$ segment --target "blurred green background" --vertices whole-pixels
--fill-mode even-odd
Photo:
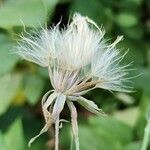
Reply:
[[[115,93],[110,93],[104,90],[98,89],[86,94],[85,97],[92,100],[110,116],[106,118],[99,118],[88,112],[80,106],[76,105],[78,109],[78,115],[80,144],[81,150],[138,150],[140,149],[146,124],[146,116],[150,108],[150,0],[0,0],[0,150],[28,150],[27,144],[31,137],[36,135],[44,125],[44,121],[41,109],[40,101],[45,92],[52,88],[50,84],[47,69],[38,66],[26,61],[22,60],[17,56],[11,53],[17,44],[16,40],[18,37],[17,35],[21,33],[25,26],[28,31],[34,28],[39,28],[46,25],[51,26],[62,20],[61,26],[66,25],[68,20],[74,12],[78,12],[89,17],[95,21],[99,26],[103,25],[106,30],[106,37],[111,39],[113,41],[119,35],[124,35],[124,40],[118,46],[125,50],[130,49],[124,61],[126,63],[133,61],[134,74],[143,74],[132,80],[135,92],[130,94],[114,92]],[[54,129],[52,126],[49,131],[34,142],[30,150],[54,150]],[[60,150],[70,150],[70,123],[66,123],[61,130],[60,135]],[[62,114],[62,118],[70,120],[70,114],[66,106]]]

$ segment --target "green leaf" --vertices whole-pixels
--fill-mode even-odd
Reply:
[[[122,146],[122,144],[120,142],[116,141],[112,138],[111,140],[110,135],[106,130],[105,133],[106,134],[99,134],[99,128],[96,128],[96,129],[88,123],[85,124],[87,125],[83,125],[79,124],[79,135],[80,149],[83,150],[121,150]],[[62,127],[62,132],[60,136],[60,142],[63,146],[64,149],[69,149],[71,142],[70,140],[71,136],[69,128],[65,128],[65,125],[63,129]],[[69,125],[70,127],[70,124]],[[98,127],[98,124],[97,125]]]
[[[38,67],[37,70],[38,68],[38,74],[42,76],[44,78],[48,79],[49,77],[49,75],[47,69],[46,69],[42,67]]]
[[[96,129],[90,126],[90,127],[86,125],[87,126],[80,126],[79,128],[80,144],[80,149],[83,150],[121,150],[122,148],[122,144],[117,141],[116,141],[112,138],[110,138],[111,134],[106,131],[105,130],[105,134],[101,135],[97,133],[99,133],[99,129],[97,127]],[[98,124],[97,125],[98,127]],[[100,129],[100,126],[99,127]]]
[[[128,108],[124,110],[118,111],[116,111],[113,115],[115,118],[127,124],[128,125],[132,126],[133,127],[134,127],[136,123],[140,113],[139,108],[140,107],[130,107],[132,108]]]
[[[14,42],[11,41],[6,35],[2,34],[0,34],[0,61],[3,63],[0,63],[0,76],[5,74],[11,71],[12,71],[12,70],[17,62],[18,61],[18,57],[10,52],[14,47]]]
[[[134,103],[135,101],[135,99],[133,97],[126,93],[123,93],[119,92],[121,93],[117,92],[115,95],[118,100],[119,100],[123,103],[127,105],[130,105]]]
[[[41,0],[44,4],[45,10],[46,8],[47,16],[48,18],[46,19],[50,19],[50,16],[51,18],[57,4],[60,0]]]
[[[40,26],[47,22],[47,13],[52,13],[53,10],[58,1],[58,0],[20,0],[7,0],[9,1],[5,1],[0,10],[0,27],[3,28],[7,29],[16,26],[22,26],[24,25],[28,27],[42,27]]]
[[[41,137],[37,142],[34,142],[34,145],[33,143],[29,150],[41,150],[45,147],[45,143],[48,141],[42,139]],[[25,144],[28,145],[28,143]],[[28,149],[28,148],[29,147],[25,148]],[[51,149],[50,148],[50,150],[51,150]]]
[[[3,134],[0,132],[0,148],[3,150],[7,150],[6,147]]]
[[[150,81],[150,68],[139,68],[138,70],[138,74],[142,74],[140,76],[134,79],[135,86],[138,88],[142,88],[144,93],[145,94],[149,96],[150,96],[150,83],[149,85]]]
[[[7,149],[8,150],[24,150],[24,138],[22,124],[21,119],[17,119],[10,127],[8,131],[6,132],[5,137],[5,141]]]
[[[119,142],[123,144],[125,144],[131,141],[133,137],[133,131],[131,127],[121,122],[114,118],[110,117],[100,117],[102,118],[95,117],[91,117],[89,121],[91,126],[92,126],[93,130],[93,132],[95,131],[99,136],[103,135],[108,136],[106,137],[117,142]]]
[[[133,1],[134,3],[139,5],[140,4],[144,1],[142,0],[126,0],[129,1]]]
[[[70,7],[71,13],[72,13],[76,12],[81,13],[81,14],[89,17],[95,21],[97,22],[95,23],[101,24],[99,25],[106,23],[107,20],[108,22],[108,17],[107,12],[108,14],[108,9],[104,7],[100,1],[96,0],[76,0],[72,2],[71,5],[71,9]],[[90,5],[90,10],[89,8]],[[96,15],[99,14],[101,15]]]
[[[143,38],[144,34],[144,32],[143,27],[138,25],[139,26],[134,26],[130,28],[121,28],[122,31],[123,29],[123,31],[128,37],[133,39],[136,40],[141,40]],[[138,32],[138,36],[137,34]]]
[[[103,117],[90,117],[88,122],[85,123],[87,124],[83,124],[79,123],[79,133],[80,149],[87,150],[123,150],[123,147],[127,144],[132,141],[133,137],[133,129],[129,126],[113,118]],[[62,139],[59,141],[66,147],[63,149],[69,149],[69,143],[70,137],[69,132],[70,130],[66,128],[62,128]]]
[[[141,143],[139,142],[133,142],[128,144],[122,149],[125,150],[140,150],[141,146]]]
[[[28,101],[30,104],[35,104],[37,103],[39,99],[41,94],[42,94],[42,91],[44,87],[44,80],[40,77],[37,75],[31,75],[27,77],[25,83],[25,91],[24,91]]]
[[[118,6],[119,10],[128,12],[131,11],[129,12],[134,12],[138,13],[139,10],[140,12],[140,7],[139,7],[142,3],[143,0],[120,0],[122,1],[117,1],[119,4],[118,3],[119,7]]]
[[[138,19],[136,15],[130,13],[124,12],[120,13],[116,18],[116,22],[119,23],[117,24],[123,27],[131,27],[137,24],[138,23]]]
[[[124,50],[124,52],[128,50],[126,49],[129,49],[129,51],[124,59],[124,63],[126,60],[126,64],[127,63],[133,62],[131,68],[135,68],[135,70],[138,66],[139,68],[143,65],[144,61],[143,53],[142,49],[143,51],[142,43],[140,42],[136,42],[132,40],[132,41],[127,39],[126,38],[123,42],[119,43],[118,47],[120,48],[124,48],[123,52]],[[138,74],[137,72],[136,75]]]
[[[140,100],[140,105],[139,103],[140,111],[140,115],[139,117],[135,128],[137,133],[136,132],[138,139],[143,139],[144,132],[147,121],[146,119],[149,111],[150,111],[150,103],[149,96],[143,94],[142,98]]]
[[[0,115],[4,113],[8,108],[11,102],[20,86],[21,77],[22,76],[13,74],[11,75],[7,75],[0,78]]]

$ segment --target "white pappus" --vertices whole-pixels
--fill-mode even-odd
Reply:
[[[55,150],[58,150],[59,136],[59,129],[61,120],[60,118],[60,114],[64,107],[66,102],[71,112],[72,132],[75,140],[76,150],[79,150],[78,126],[77,123],[77,111],[74,105],[74,102],[77,102],[83,106],[88,110],[98,115],[103,113],[101,109],[98,108],[96,104],[92,101],[85,99],[82,95],[89,91],[93,89],[98,88],[106,89],[112,91],[118,91],[127,92],[131,91],[131,87],[127,86],[126,83],[129,82],[128,73],[128,65],[122,66],[120,64],[125,55],[121,55],[119,50],[116,48],[116,44],[121,40],[122,40],[122,36],[118,36],[116,40],[110,45],[104,38],[104,30],[98,27],[95,22],[88,18],[76,13],[73,17],[72,22],[68,23],[67,27],[63,29],[60,29],[59,24],[54,27],[50,29],[42,29],[37,36],[30,35],[29,37],[22,36],[22,40],[17,48],[15,52],[25,59],[28,60],[48,69],[50,80],[54,90],[48,92],[43,96],[42,103],[42,107],[43,113],[45,120],[45,126],[38,135],[30,140],[29,145],[38,137],[43,133],[47,131],[52,124],[55,124]]]

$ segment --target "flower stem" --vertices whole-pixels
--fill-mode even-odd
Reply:
[[[55,150],[58,150],[59,148],[59,117],[58,117],[55,123]]]

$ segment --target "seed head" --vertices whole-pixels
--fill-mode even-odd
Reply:
[[[47,131],[49,127],[53,124],[55,124],[56,137],[55,144],[55,150],[58,150],[58,143],[59,125],[62,120],[60,120],[60,114],[66,102],[71,112],[72,122],[72,130],[75,140],[76,146],[76,150],[79,150],[78,130],[77,121],[77,112],[73,102],[76,101],[82,105],[87,109],[92,112],[96,114],[101,114],[102,112],[95,103],[81,96],[92,89],[99,88],[106,89],[112,91],[119,91],[128,92],[132,89],[128,86],[124,84],[128,82],[127,74],[128,75],[128,65],[122,67],[120,64],[125,55],[121,55],[119,50],[115,47],[117,43],[122,40],[122,36],[118,36],[116,40],[110,45],[104,38],[104,30],[96,25],[96,23],[87,17],[82,16],[79,14],[75,14],[71,23],[69,23],[67,27],[63,29],[60,29],[59,24],[49,30],[47,29],[42,29],[36,36],[31,35],[28,37],[22,36],[22,42],[20,42],[16,52],[25,59],[29,61],[33,62],[43,67],[48,68],[49,76],[54,90],[48,92],[43,96],[42,103],[42,108],[46,123],[44,127],[38,135],[32,139],[31,138],[30,144],[39,136],[43,133]]]

